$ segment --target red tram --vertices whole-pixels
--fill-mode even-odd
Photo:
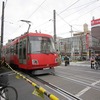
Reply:
[[[4,46],[3,45],[2,52],[2,56],[5,60],[8,63],[12,65],[16,65],[20,68],[27,70],[30,70],[34,72],[32,73],[39,74],[43,73],[47,72],[45,73],[52,71],[50,72],[54,71],[54,67],[58,66],[59,64],[59,57],[57,53],[56,52],[56,51],[53,40],[52,36],[50,35],[45,34],[41,33],[33,33],[29,32],[31,33],[26,33],[14,39],[9,42]]]

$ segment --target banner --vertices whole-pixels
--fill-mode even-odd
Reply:
[[[93,27],[100,26],[100,18],[98,19],[92,20],[91,23],[91,27]]]
[[[91,34],[87,33],[86,36],[86,48],[89,49],[89,35]]]

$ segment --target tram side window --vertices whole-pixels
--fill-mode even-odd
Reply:
[[[12,46],[8,49],[10,49],[10,53],[13,54],[14,54],[14,46]]]
[[[16,45],[16,54],[18,54],[18,42]]]
[[[26,40],[24,40],[23,43],[23,59],[26,59]]]
[[[6,51],[6,54],[10,53],[9,52],[9,46]]]
[[[22,58],[22,40],[19,44],[19,58]]]

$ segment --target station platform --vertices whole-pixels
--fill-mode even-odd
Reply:
[[[16,76],[17,75],[8,69],[4,68],[1,69],[0,67],[0,76],[4,75],[8,75],[8,81],[9,85],[13,87],[17,90],[18,94],[18,100],[43,100],[45,99],[42,99],[38,96],[34,95],[33,93],[35,89],[35,87],[28,83],[28,82],[21,78],[22,79],[17,79]],[[50,100],[50,99],[46,97],[46,99],[45,100]],[[13,95],[12,92],[11,95]],[[1,99],[4,100],[6,99]],[[11,100],[13,100],[12,98]],[[16,100],[15,98],[14,100]]]

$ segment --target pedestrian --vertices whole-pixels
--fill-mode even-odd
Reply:
[[[100,54],[96,54],[95,61],[100,64]]]
[[[93,56],[92,55],[90,59],[91,63],[91,69],[95,68],[94,67],[94,65],[95,57]]]
[[[66,54],[64,58],[65,64],[66,67],[69,63],[69,58]]]

